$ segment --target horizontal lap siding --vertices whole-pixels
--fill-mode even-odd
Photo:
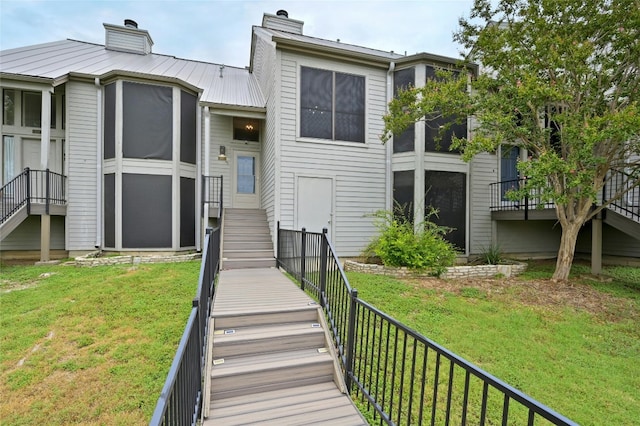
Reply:
[[[470,188],[470,254],[480,254],[491,245],[492,235],[492,230],[490,206],[490,184],[497,181],[497,160],[496,155],[486,153],[482,153],[475,156],[470,165],[471,171],[469,184]]]
[[[68,150],[66,156],[68,175],[68,204],[66,220],[67,224],[67,250],[92,250],[101,243],[96,241],[96,232],[97,208],[96,193],[97,189],[96,164],[100,151],[97,136],[97,93],[94,85],[85,83],[70,81],[66,87],[66,103],[68,110],[67,142]]]
[[[233,159],[233,148],[241,145],[239,143],[233,144],[233,122],[232,117],[224,115],[211,114],[210,121],[211,153],[210,160],[210,170],[212,176],[223,176],[223,202],[225,208],[232,207],[232,176],[231,161],[219,161],[218,156],[221,144],[226,147],[226,155],[228,159]]]
[[[640,241],[623,232],[604,223],[603,226],[603,233],[602,250],[604,255],[630,257],[640,258]],[[576,252],[583,253],[591,253],[591,240],[592,236],[590,224],[586,224],[581,231],[577,243]]]
[[[383,128],[382,116],[385,112],[386,74],[385,70],[310,58],[283,52],[281,72],[281,186],[281,219],[283,227],[295,226],[296,176],[332,177],[334,181],[334,243],[339,256],[357,256],[376,233],[370,214],[385,207],[386,189],[385,148],[378,138]],[[297,140],[298,73],[300,65],[366,76],[366,144],[345,146],[328,141],[312,142]]]
[[[40,225],[41,221],[40,216],[33,215],[28,217],[10,234],[0,243],[0,247],[2,251],[19,250],[40,250]],[[53,250],[65,250],[65,220],[63,216],[51,216],[51,223],[50,248]]]

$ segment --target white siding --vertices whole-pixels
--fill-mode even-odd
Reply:
[[[640,241],[617,229],[610,226],[605,223],[603,226],[603,243],[602,250],[604,255],[630,257],[640,258]],[[576,252],[587,253],[591,253],[591,227],[587,225],[582,230],[577,241]]]
[[[385,207],[385,163],[386,149],[379,139],[383,127],[382,116],[385,112],[386,98],[386,70],[304,57],[283,51],[281,66],[280,128],[281,154],[281,221],[283,227],[290,228],[296,225],[295,193],[297,176],[318,176],[334,178],[334,197],[333,240],[339,256],[357,256],[368,243],[376,231],[371,218],[365,216]],[[343,144],[327,141],[312,142],[297,140],[298,100],[298,78],[301,65],[366,76],[366,144]]]
[[[496,155],[486,153],[482,153],[475,156],[470,165],[469,186],[470,195],[469,193],[470,226],[469,232],[470,246],[470,254],[480,254],[485,249],[490,247],[492,238],[492,228],[490,206],[490,184],[497,181],[497,160]]]
[[[97,161],[101,152],[97,136],[98,127],[97,118],[97,92],[93,84],[72,81],[67,84],[66,90],[67,120],[67,152],[66,156],[67,166],[68,203],[66,220],[67,226],[67,250],[93,250],[95,246],[102,244],[96,241],[97,211],[99,207],[96,200],[97,180]]]
[[[532,220],[528,221],[497,221],[497,242],[503,252],[507,254],[513,253],[542,254],[556,254],[559,247],[561,232],[561,227],[556,221],[548,220]]]
[[[26,250],[40,250],[40,216],[33,215],[28,217],[10,234],[0,243],[1,251]],[[65,250],[65,225],[63,216],[51,216],[51,224],[50,249],[55,250]]]

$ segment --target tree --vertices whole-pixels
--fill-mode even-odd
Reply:
[[[460,18],[460,28],[453,38],[467,50],[465,61],[481,64],[482,70],[476,77],[444,70],[422,87],[405,90],[390,104],[382,139],[385,143],[394,133],[398,134],[411,123],[420,120],[430,121],[438,117],[473,117],[472,133],[466,138],[455,138],[451,148],[460,149],[466,162],[479,152],[493,152],[502,144],[514,144],[527,150],[530,160],[518,163],[520,174],[527,177],[525,185],[512,195],[517,198],[534,189],[541,192],[541,202],[553,201],[562,230],[561,240],[553,280],[567,280],[573,260],[579,229],[610,204],[640,184],[640,0],[504,0],[500,1],[476,0],[468,19]],[[612,171],[623,169],[630,172],[609,199],[601,200],[603,186],[611,183]]]

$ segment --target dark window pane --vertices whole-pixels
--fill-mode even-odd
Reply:
[[[131,174],[122,173],[122,248],[170,248],[172,244],[172,176]]]
[[[123,157],[128,158],[134,158],[168,160],[172,160],[172,150],[173,108],[172,91],[170,87],[124,82],[123,87]]]
[[[396,217],[400,216],[413,223],[414,179],[414,170],[409,170],[407,171],[395,171],[393,174],[393,193],[394,215]]]
[[[415,125],[411,124],[404,132],[398,135],[394,135],[393,140],[393,152],[395,153],[415,151]],[[394,97],[402,89],[406,89],[415,85],[415,68],[409,68],[397,71],[394,74]]]
[[[364,142],[364,137],[365,85],[365,81],[364,77],[337,73],[335,75],[336,84],[335,101],[335,139],[339,140],[359,142]]]
[[[181,93],[181,129],[180,152],[180,161],[192,164],[196,164],[196,129],[197,125],[196,120],[196,96],[183,91]]]
[[[22,101],[22,108],[23,116],[22,123],[24,127],[41,127],[41,119],[42,107],[41,92],[23,92]]]
[[[430,220],[439,225],[455,229],[444,237],[460,250],[464,251],[466,247],[466,174],[453,172],[429,171],[425,171],[425,212],[430,211],[429,206],[438,210],[438,217],[432,216]]]
[[[104,158],[107,159],[115,158],[115,117],[116,95],[116,86],[114,82],[113,84],[106,85],[104,91],[105,96],[104,105]]]
[[[234,134],[233,138],[237,140],[259,142],[260,134],[260,125],[259,121],[254,119],[238,118],[233,119]]]
[[[301,71],[301,136],[328,139],[332,139],[332,117],[333,79],[332,72],[310,68],[303,67]]]
[[[454,135],[458,138],[467,138],[467,127],[466,120],[459,124],[455,123],[446,131],[441,135],[439,134],[441,126],[456,119],[453,117],[440,117],[432,120],[425,120],[425,152],[431,152],[454,153],[459,153],[459,150],[450,150],[452,139]]]
[[[11,89],[3,89],[3,125],[14,125],[15,121],[15,91]]]
[[[195,246],[195,229],[196,224],[195,215],[195,180],[190,178],[181,177],[180,182],[180,247],[188,247]]]
[[[104,177],[104,230],[105,234],[104,238],[106,247],[113,248],[115,247],[115,174],[105,174]]]

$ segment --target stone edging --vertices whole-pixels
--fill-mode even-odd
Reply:
[[[509,277],[519,275],[527,269],[527,263],[516,262],[512,264],[490,265],[470,265],[450,267],[446,268],[446,271],[439,278],[446,279],[475,278],[490,278],[499,275],[505,277]],[[360,263],[350,260],[345,260],[344,265],[345,271],[354,271],[395,277],[398,278],[412,277],[417,278],[433,278],[433,274],[423,273],[418,273],[406,267],[386,267],[382,265]]]
[[[130,264],[135,265],[145,263],[171,263],[184,262],[194,260],[201,258],[201,253],[195,253],[180,255],[163,255],[153,256],[155,255],[144,256],[124,255],[108,257],[100,257],[101,251],[95,251],[82,256],[80,256],[75,258],[75,264],[78,266],[86,266],[90,267],[95,266],[100,266],[126,264]]]

